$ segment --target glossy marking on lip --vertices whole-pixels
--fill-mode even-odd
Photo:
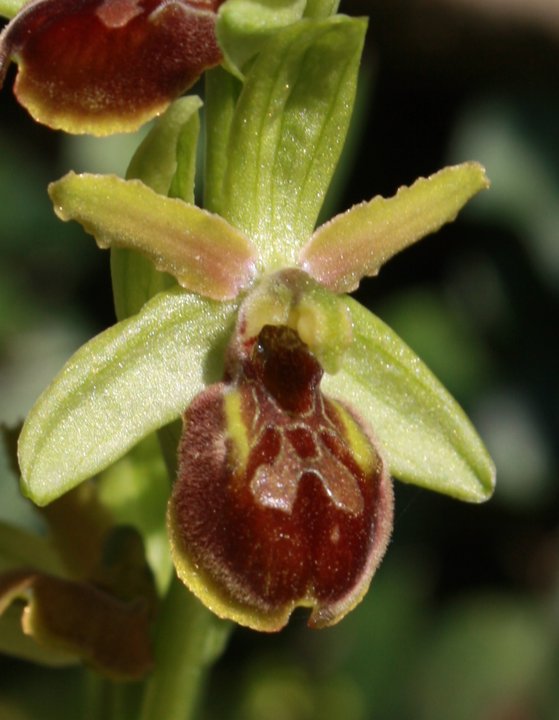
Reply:
[[[108,27],[113,28],[118,28],[126,26],[132,19],[138,15],[142,14],[143,11],[140,5],[140,0],[104,0],[95,13],[100,20]]]

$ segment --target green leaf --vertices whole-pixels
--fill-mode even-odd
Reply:
[[[477,163],[472,162],[446,168],[427,178],[420,178],[412,186],[400,188],[394,197],[387,199],[378,196],[369,202],[357,205],[318,228],[301,252],[299,260],[301,267],[313,277],[334,292],[350,292],[356,289],[363,277],[376,275],[382,265],[394,255],[426,235],[436,231],[444,224],[453,220],[467,201],[481,190],[489,186],[483,167]]]
[[[349,403],[368,423],[384,448],[391,472],[397,479],[472,502],[480,502],[489,498],[494,489],[495,471],[493,463],[475,430],[461,408],[423,363],[398,336],[380,320],[354,300],[347,298],[354,325],[354,342],[346,353],[343,369],[335,375],[326,375],[323,381],[324,392]]]
[[[99,500],[97,482],[85,482],[40,510],[48,526],[48,533],[67,574],[74,579],[91,579],[99,564],[106,537],[114,523],[114,519],[106,507]]]
[[[306,7],[306,0],[230,0],[220,7],[216,29],[217,36],[228,66],[232,69],[235,74],[242,75],[242,70],[246,63],[258,53],[278,30],[301,19]]]
[[[262,266],[268,270],[295,264],[298,252],[312,232],[345,139],[355,95],[357,74],[366,26],[366,20],[337,16],[323,20],[303,20],[276,33],[255,60],[240,96],[231,123],[227,146],[221,149],[223,156],[218,166],[222,168],[223,183],[220,203],[216,210],[248,236],[258,248]]]
[[[153,261],[156,268],[171,273],[187,289],[213,299],[224,300],[233,298],[249,283],[254,274],[254,250],[243,234],[231,226],[222,218],[178,199],[168,198],[158,194],[137,180],[126,181],[112,175],[78,175],[71,173],[48,187],[58,217],[64,220],[78,220],[87,232],[93,234],[100,247],[120,247],[137,250]]]
[[[138,179],[159,194],[179,197],[186,202],[194,203],[194,184],[196,160],[196,149],[200,125],[198,112],[203,102],[196,96],[188,96],[176,100],[156,122],[135,153],[128,168],[126,179]],[[135,251],[119,248],[111,248],[111,272],[116,316],[120,320],[139,312],[144,303],[159,292],[172,286],[177,281],[171,276],[157,270],[148,258]]]
[[[200,124],[199,114],[195,113],[188,121],[184,123],[177,138],[176,149],[176,167],[168,193],[169,197],[176,197],[190,204],[195,204],[195,184],[198,154],[197,153]],[[186,100],[190,98],[182,98]]]
[[[145,435],[178,417],[207,381],[216,381],[221,375],[224,343],[237,307],[236,303],[217,303],[175,288],[159,294],[148,303],[138,315],[121,322],[94,338],[78,350],[38,400],[25,422],[19,442],[19,453],[23,492],[39,505],[47,504],[85,479],[99,472],[121,456]]]

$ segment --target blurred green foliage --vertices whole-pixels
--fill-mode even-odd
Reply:
[[[559,282],[559,105],[556,88],[559,53],[558,30],[463,10],[450,15],[449,5],[433,6],[427,20],[416,11],[419,3],[355,2],[344,7],[353,14],[373,12],[365,69],[372,81],[359,126],[350,185],[337,201],[337,210],[378,193],[391,195],[398,186],[453,162],[474,159],[485,164],[493,184],[455,223],[388,264],[377,278],[362,284],[357,296],[407,340],[470,412],[496,461],[499,478],[495,498],[483,507],[468,506],[397,484],[395,532],[388,554],[363,604],[336,628],[311,633],[304,624],[304,613],[297,614],[286,631],[274,637],[238,629],[211,678],[203,720],[552,720],[559,717],[559,525],[558,521],[559,429]],[[13,100],[9,81],[0,96],[0,420],[13,423],[20,419],[63,362],[84,339],[113,322],[107,257],[75,226],[58,223],[49,204],[45,185],[69,169],[122,172],[138,138],[101,141],[67,138],[34,125]],[[41,720],[87,717],[87,687],[95,680],[76,669],[53,671],[0,657],[0,719]],[[15,494],[7,465],[0,461],[0,518],[28,526],[35,522],[28,505]],[[126,465],[122,466],[113,493],[127,519],[145,523],[126,507]]]

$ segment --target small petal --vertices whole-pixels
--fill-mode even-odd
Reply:
[[[323,369],[294,331],[284,326],[266,326],[244,352],[235,382],[212,385],[194,400],[184,417],[184,431],[179,450],[179,472],[169,507],[169,526],[174,561],[180,578],[216,614],[264,632],[282,629],[296,605],[313,608],[308,625],[321,628],[336,623],[362,599],[386,548],[392,524],[392,486],[372,438],[348,408],[324,398],[319,387]]]
[[[3,80],[10,57],[14,57],[20,66],[14,89],[18,99],[39,122],[70,132],[101,135],[133,130],[152,117],[162,112],[172,100],[193,84],[203,70],[219,63],[222,57],[215,37],[215,19],[220,0],[31,0],[0,34],[0,86]]]
[[[409,187],[402,187],[393,198],[385,199],[379,196],[368,202],[357,205],[318,228],[301,252],[299,259],[301,267],[315,279],[334,292],[350,292],[356,289],[363,277],[376,275],[382,265],[394,255],[426,235],[436,231],[444,224],[455,219],[458,212],[472,196],[489,186],[484,169],[477,163],[467,163],[446,168],[427,178],[421,178]]]
[[[255,271],[255,252],[246,237],[219,216],[174,198],[168,198],[156,193],[138,180],[125,181],[115,176],[69,174],[49,186],[49,193],[57,214],[63,221],[75,220],[81,223],[86,231],[94,235],[99,246],[134,249],[148,257],[157,269],[173,275],[182,286],[189,290],[215,300],[233,299],[251,281]]]

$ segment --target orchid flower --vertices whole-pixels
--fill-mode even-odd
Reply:
[[[223,0],[32,0],[22,7],[0,35],[0,87],[4,79],[10,59],[14,58],[19,65],[15,88],[16,96],[37,121],[68,132],[102,135],[133,130],[165,109],[170,102],[192,86],[203,70],[219,63],[222,58],[215,35],[216,11]]]
[[[47,528],[47,533],[36,534],[0,521],[0,651],[52,667],[61,667],[83,662],[112,680],[139,680],[153,668],[152,627],[157,601],[154,577],[146,560],[142,535],[135,527],[116,522],[115,516],[101,500],[98,483],[86,482],[44,508],[36,508]],[[13,478],[4,476],[6,480],[16,480],[15,435],[1,427],[7,458],[13,458]]]
[[[220,37],[231,39],[223,45],[232,74],[219,67],[206,74],[204,210],[193,203],[199,100],[191,96],[175,102],[147,136],[130,165],[128,178],[71,173],[49,187],[55,211],[62,220],[77,220],[102,248],[111,248],[117,323],[79,349],[39,399],[25,422],[18,446],[23,490],[38,505],[49,503],[119,459],[148,434],[172,424],[162,435],[167,451],[180,438],[177,478],[169,504],[168,525],[173,558],[179,577],[217,615],[266,632],[283,628],[296,605],[311,607],[310,625],[318,627],[335,623],[361,600],[388,544],[392,526],[392,477],[471,502],[482,502],[493,493],[495,466],[463,411],[422,362],[388,326],[348,295],[364,277],[373,277],[392,256],[454,218],[465,203],[489,183],[477,162],[449,167],[399,190],[392,198],[374,197],[316,228],[317,219],[348,129],[366,25],[363,19],[316,16],[285,24],[249,50],[235,32],[243,5],[237,15],[220,14]]]

